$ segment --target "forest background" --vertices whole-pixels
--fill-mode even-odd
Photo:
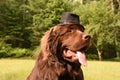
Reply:
[[[120,0],[0,0],[0,58],[13,58],[34,57],[39,53],[40,49],[40,40],[46,30],[58,24],[62,13],[65,12],[70,12],[75,13],[80,16],[80,20],[82,25],[84,25],[85,29],[86,29],[85,32],[91,34],[92,38],[90,47],[86,53],[87,53],[87,58],[101,60],[115,58],[120,58]]]

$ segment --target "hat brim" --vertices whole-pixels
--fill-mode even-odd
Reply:
[[[80,23],[75,23],[63,22],[65,23],[61,23],[57,25],[61,25],[72,24],[76,24],[80,25]]]

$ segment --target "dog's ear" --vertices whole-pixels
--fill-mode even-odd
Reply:
[[[58,51],[59,46],[60,47],[59,39],[59,35],[60,31],[59,33],[59,27],[58,26],[56,27],[57,26],[50,28],[51,29],[47,31],[42,38],[41,43],[41,49],[43,54],[43,58],[46,59],[47,59],[48,56],[53,55],[51,56],[56,56],[56,55]]]
[[[42,49],[41,53],[43,56],[43,60],[46,60],[51,53],[50,50],[50,43],[52,39],[50,41],[50,37],[53,31],[53,28],[52,28],[46,32],[45,33],[41,40],[41,51]]]
[[[52,54],[55,55],[57,54],[59,46],[60,46],[59,35],[60,31],[59,33],[59,27],[53,27],[52,29],[51,27],[50,33],[48,39],[49,49]]]

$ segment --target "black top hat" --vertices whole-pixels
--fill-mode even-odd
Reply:
[[[63,13],[61,17],[60,24],[58,25],[71,24],[80,24],[80,20],[78,15],[72,13],[66,12],[64,13]]]

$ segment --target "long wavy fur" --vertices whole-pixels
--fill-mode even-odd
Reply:
[[[82,71],[80,67],[81,66],[73,63],[70,63],[66,61],[62,58],[62,49],[63,49],[61,45],[63,44],[60,41],[59,36],[62,35],[59,29],[59,26],[56,27],[54,27],[50,29],[50,30],[46,32],[41,41],[41,51],[37,59],[34,67],[32,72],[28,78],[26,79],[29,80],[83,80],[83,76]]]

